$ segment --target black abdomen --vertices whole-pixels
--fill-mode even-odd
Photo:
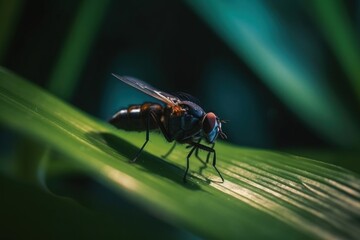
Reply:
[[[109,122],[116,127],[122,129],[130,131],[146,131],[148,118],[149,118],[149,130],[158,128],[156,123],[149,113],[151,110],[159,119],[163,111],[163,107],[161,105],[154,103],[145,103],[141,105],[132,105],[125,109],[122,109],[115,114],[110,120]]]

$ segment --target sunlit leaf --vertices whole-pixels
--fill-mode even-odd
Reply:
[[[327,239],[351,238],[356,239],[360,234],[359,226],[360,212],[360,178],[354,173],[336,166],[287,154],[261,150],[246,149],[220,142],[216,146],[218,157],[218,166],[225,178],[225,183],[216,182],[219,178],[211,165],[203,166],[194,156],[191,160],[191,170],[188,183],[184,184],[182,180],[186,155],[188,151],[184,146],[177,147],[167,160],[161,157],[171,146],[159,135],[151,134],[150,143],[135,165],[128,163],[144,140],[144,133],[133,133],[117,130],[105,122],[93,118],[70,106],[30,83],[3,69],[0,72],[0,120],[3,125],[44,143],[65,156],[90,176],[138,206],[145,211],[177,227],[186,229],[196,235],[207,238],[227,239],[231,238],[292,239],[322,238]],[[118,228],[126,231],[126,226],[122,225]],[[205,158],[206,153],[201,153],[201,157]]]

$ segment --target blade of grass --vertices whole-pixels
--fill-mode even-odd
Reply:
[[[194,158],[191,162],[191,175],[187,184],[182,183],[182,177],[187,149],[179,146],[167,160],[159,158],[170,146],[159,136],[152,134],[149,145],[136,164],[129,164],[128,160],[132,158],[144,140],[144,134],[131,133],[118,130],[75,109],[35,86],[4,70],[0,70],[0,105],[1,109],[0,122],[13,129],[43,142],[65,155],[89,175],[153,215],[179,227],[184,228],[204,238],[286,239],[293,238],[355,239],[359,236],[358,221],[360,214],[360,180],[357,175],[340,167],[281,153],[241,148],[220,142],[217,146],[218,166],[226,179],[223,184],[216,182],[217,174],[211,166],[204,166]]]
[[[78,13],[70,30],[61,52],[57,63],[50,79],[48,86],[49,90],[58,96],[64,99],[68,99],[72,96],[83,67],[86,63],[86,59],[90,51],[90,49],[96,38],[96,34],[99,29],[101,23],[109,2],[109,0],[100,1],[94,0],[85,1],[80,5]]]
[[[312,14],[319,24],[326,37],[325,38],[329,43],[338,58],[340,63],[348,76],[347,80],[349,81],[358,97],[358,104],[360,104],[360,46],[358,37],[356,34],[355,29],[351,22],[347,13],[343,2],[336,0],[325,1],[318,0],[309,2],[312,7],[308,10],[315,12]]]
[[[144,239],[150,235],[158,240],[161,236],[165,239],[182,239],[176,238],[178,233],[172,229],[164,231],[162,225],[151,224],[154,229],[148,229],[142,228],[142,231],[138,231],[139,227],[138,223],[143,219],[155,221],[142,215],[130,216],[131,213],[126,213],[121,216],[115,216],[102,212],[93,211],[68,198],[61,198],[51,195],[32,185],[0,175],[0,187],[2,195],[0,199],[1,225],[2,226],[1,239],[104,239]],[[127,225],[127,231],[119,231],[119,226]]]
[[[187,1],[190,6],[203,18],[234,51],[238,56],[246,62],[266,85],[291,109],[305,122],[328,140],[339,145],[356,147],[360,145],[360,126],[352,117],[327,83],[326,78],[320,70],[318,63],[311,54],[307,55],[289,36],[289,30],[282,25],[280,20],[271,10],[265,1],[230,1],[200,0],[198,1]]]

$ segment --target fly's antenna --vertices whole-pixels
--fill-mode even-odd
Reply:
[[[220,129],[219,134],[222,139],[227,139],[227,135]]]
[[[223,132],[221,127],[219,127],[219,134],[222,139],[227,139],[227,135]],[[227,123],[228,121],[229,120],[225,120],[217,119],[221,122],[219,123]]]

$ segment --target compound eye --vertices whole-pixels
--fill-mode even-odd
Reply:
[[[203,121],[203,131],[207,134],[209,134],[214,128],[216,124],[217,120],[217,118],[215,114],[211,112],[210,112],[206,114]]]

